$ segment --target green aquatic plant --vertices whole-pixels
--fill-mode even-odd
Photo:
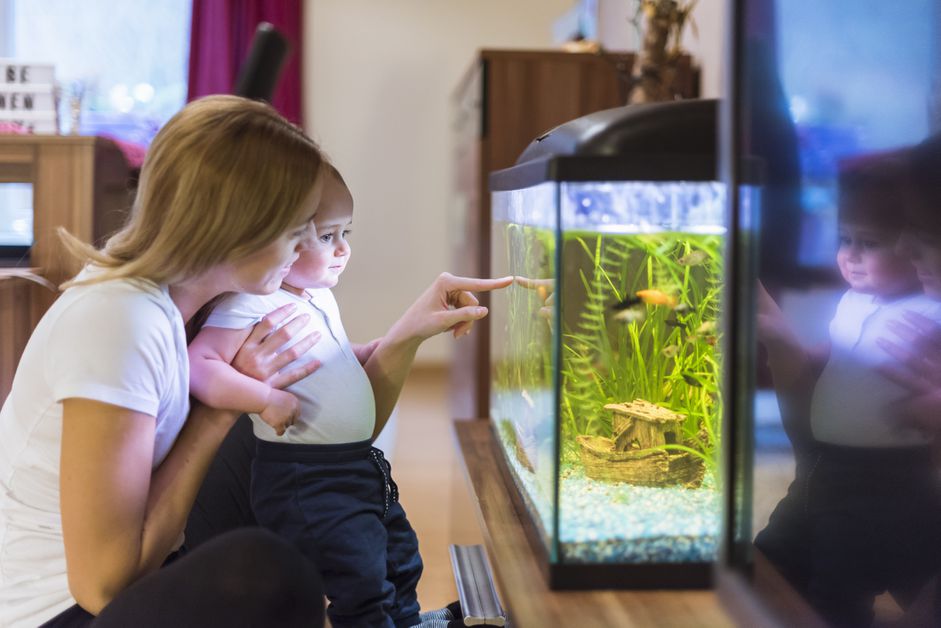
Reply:
[[[566,239],[564,256],[579,257],[570,267],[578,268],[577,276],[566,279],[580,285],[581,291],[566,284],[563,323],[561,367],[563,383],[560,417],[562,425],[564,458],[574,459],[576,435],[610,436],[610,418],[603,409],[604,405],[641,398],[686,415],[681,442],[661,447],[688,451],[702,458],[708,470],[716,471],[720,416],[716,321],[719,311],[722,241],[720,236],[682,234],[606,235],[570,233]],[[612,311],[613,304],[621,304],[634,315],[617,320]],[[645,303],[636,296],[638,292],[657,298]]]
[[[612,420],[604,405],[643,399],[687,416],[679,442],[660,447],[688,451],[702,458],[708,470],[715,472],[720,427],[719,368],[717,323],[722,271],[722,236],[675,233],[617,235],[567,231],[560,243],[554,230],[514,224],[504,224],[501,251],[507,268],[521,279],[492,298],[506,300],[502,307],[507,317],[494,352],[495,418],[511,422],[518,431],[513,438],[522,446],[548,438],[552,427],[548,407],[537,405],[551,396],[556,377],[552,351],[554,334],[559,332],[558,357],[561,385],[558,407],[563,463],[578,461],[577,435],[611,436]],[[659,295],[660,302],[643,302],[637,293]],[[561,268],[556,269],[556,246],[561,246]],[[561,292],[557,293],[556,280],[562,280]],[[618,311],[615,304],[631,304]]]

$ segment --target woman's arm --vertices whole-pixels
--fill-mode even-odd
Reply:
[[[179,539],[195,497],[215,452],[236,418],[237,414],[196,405],[167,457],[155,471],[151,470],[156,418],[116,406],[86,399],[71,398],[63,401],[63,423],[60,468],[60,498],[69,587],[72,595],[83,608],[95,615],[118,593],[141,576],[160,567]]]
[[[187,421],[167,456],[157,470],[152,470],[155,421],[154,417],[109,404],[80,398],[64,399],[60,471],[60,503],[70,591],[82,607],[96,614],[120,591],[141,576],[158,568],[179,540],[192,505],[210,463],[238,414],[194,404]],[[275,388],[288,386],[312,373],[320,364],[313,362],[282,372],[284,367],[310,348],[317,340],[315,335],[306,336],[284,352],[277,352],[301,330],[305,322],[298,317],[274,331],[296,309],[291,305],[274,310],[255,326],[234,358],[237,369]]]
[[[432,284],[409,308],[381,340],[364,366],[372,386],[376,403],[376,425],[373,436],[378,436],[392,412],[420,344],[426,339],[445,331],[452,331],[455,338],[468,334],[474,322],[486,316],[487,308],[479,306],[478,301],[470,291],[488,291],[506,287],[513,281],[512,277],[496,279],[479,279],[459,277],[443,272]]]

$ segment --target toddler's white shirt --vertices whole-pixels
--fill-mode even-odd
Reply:
[[[242,329],[254,325],[265,315],[284,304],[293,303],[298,306],[296,314],[309,313],[309,323],[295,337],[294,343],[314,331],[321,332],[321,339],[306,353],[286,368],[291,368],[312,359],[318,359],[322,364],[313,374],[285,389],[297,396],[301,410],[300,419],[279,438],[274,430],[257,415],[251,415],[255,436],[267,441],[286,443],[331,444],[357,442],[371,438],[375,423],[375,402],[372,387],[366,374],[355,355],[342,325],[336,301],[330,289],[307,289],[306,296],[300,297],[283,290],[267,295],[234,294],[217,305],[205,325],[230,329]]]
[[[903,342],[887,327],[888,321],[904,321],[903,312],[909,310],[917,312],[941,324],[941,303],[920,294],[904,297],[888,303],[880,302],[876,297],[849,290],[842,297],[830,325],[830,356],[814,390],[811,407],[811,426],[815,439],[831,444],[861,447],[898,447],[926,445],[928,440],[915,429],[900,426],[895,420],[892,404],[903,400],[910,393],[880,373],[878,367],[892,363],[893,358],[875,342],[880,337],[899,345]]]

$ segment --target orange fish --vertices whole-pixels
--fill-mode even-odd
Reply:
[[[678,299],[659,290],[651,289],[647,290],[642,290],[635,292],[636,296],[642,299],[646,304],[653,305],[661,305],[672,308],[676,307]]]
[[[537,288],[537,292],[540,298],[544,301],[545,301],[548,295],[548,292],[546,287],[542,285],[538,285]]]

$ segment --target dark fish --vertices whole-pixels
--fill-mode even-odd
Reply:
[[[699,380],[688,374],[683,374],[682,377],[687,384],[696,388],[702,387],[702,383]]]
[[[611,306],[613,310],[618,311],[624,310],[633,307],[642,303],[643,302],[641,298],[632,296],[629,296],[623,300],[616,303]]]

